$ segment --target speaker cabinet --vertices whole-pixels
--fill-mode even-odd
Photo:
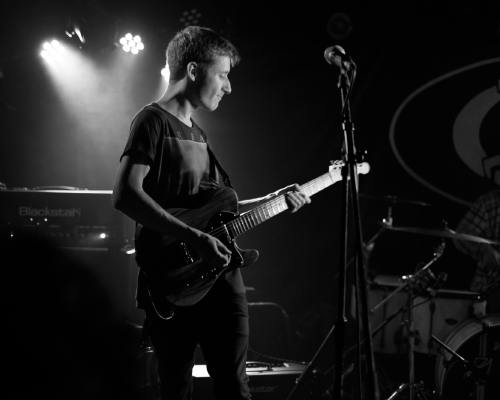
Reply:
[[[249,386],[252,397],[252,400],[286,400],[294,389],[297,379],[307,366],[300,364],[290,363],[274,366],[270,364],[266,366],[264,363],[255,363],[249,362],[247,365],[247,374],[249,377]],[[193,393],[193,400],[216,400],[213,391],[213,383],[207,372],[205,365],[196,365],[193,369],[194,384]],[[295,398],[300,399],[310,398],[310,393],[312,389],[310,382],[304,381],[298,386],[294,394]]]

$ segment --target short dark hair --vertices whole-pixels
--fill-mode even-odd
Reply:
[[[194,26],[189,26],[176,34],[169,43],[166,51],[167,61],[170,72],[170,80],[174,81],[182,79],[186,71],[186,67],[189,62],[197,62],[203,73],[213,61],[215,56],[226,56],[230,58],[231,66],[238,64],[241,58],[236,48],[226,39],[222,37],[209,28]]]

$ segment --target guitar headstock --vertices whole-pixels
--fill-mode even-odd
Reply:
[[[345,164],[344,162],[340,160],[335,160],[337,161],[332,161],[330,166],[329,167],[329,172],[333,179],[336,175],[339,179],[341,179],[340,174],[341,176],[341,169]],[[357,166],[357,173],[360,174],[367,174],[370,170],[370,165],[366,162],[362,162],[364,163],[358,163]]]

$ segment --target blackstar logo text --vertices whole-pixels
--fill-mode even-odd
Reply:
[[[250,384],[250,392],[253,393],[271,393],[275,392],[278,386],[277,385],[273,386],[251,386]]]
[[[81,209],[77,208],[71,208],[65,209],[61,208],[51,209],[47,207],[43,208],[32,208],[28,206],[19,207],[19,215],[24,217],[28,216],[29,217],[77,217],[81,215]]]

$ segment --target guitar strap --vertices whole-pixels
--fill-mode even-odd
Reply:
[[[207,143],[207,148],[210,160],[210,176],[212,176],[215,178],[216,174],[215,173],[215,168],[217,168],[221,174],[222,175],[224,184],[229,187],[232,188],[231,182],[229,176],[224,169]]]
[[[156,183],[154,191],[154,195],[153,199],[158,202],[158,191],[160,178],[162,169],[163,149],[163,140],[164,136],[165,135],[161,134],[159,136],[159,140],[157,144],[157,149],[159,145],[160,150],[159,161],[158,170],[158,174]]]

